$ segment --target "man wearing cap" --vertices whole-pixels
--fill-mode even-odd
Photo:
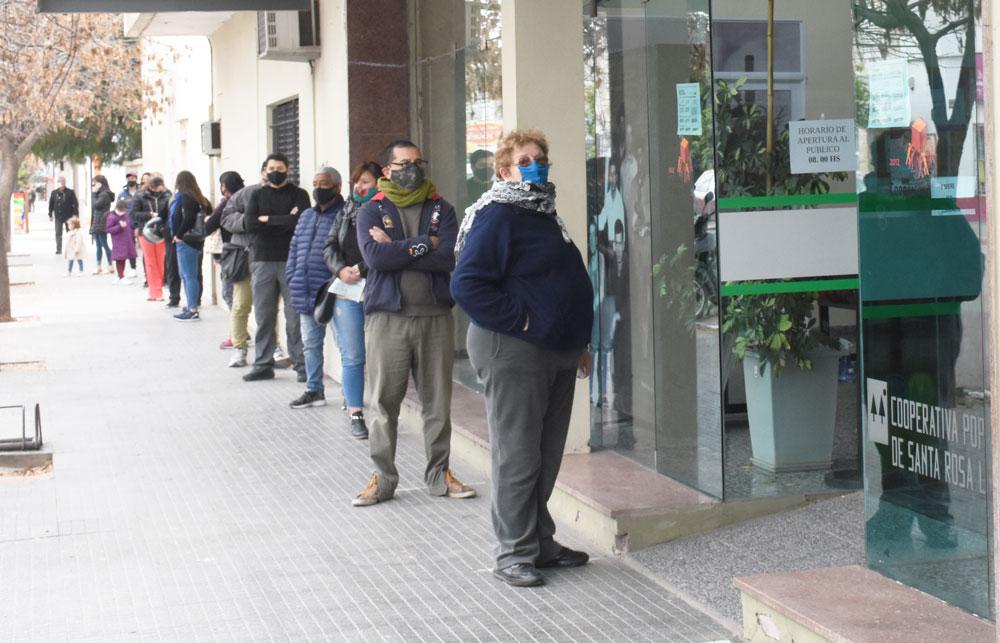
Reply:
[[[126,175],[126,184],[118,195],[117,199],[124,199],[131,204],[131,202],[139,190],[137,179],[137,174],[133,171],[129,171]]]

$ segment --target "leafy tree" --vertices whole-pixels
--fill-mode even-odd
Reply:
[[[155,111],[163,88],[147,87],[141,80],[138,45],[124,40],[119,17],[107,14],[39,14],[34,0],[3,0],[0,4],[0,32],[4,36],[0,48],[0,322],[9,321],[11,316],[7,254],[10,248],[10,196],[16,185],[19,166],[42,137],[72,124],[88,123],[93,129],[88,133],[103,135],[116,114],[142,115],[148,109]]]
[[[937,165],[942,176],[957,176],[962,151],[975,106],[976,92],[975,41],[977,19],[981,14],[982,0],[854,0],[856,43],[864,56],[868,52],[884,57],[892,53],[909,58],[919,55],[925,68],[932,98],[931,116],[938,134]],[[951,40],[957,44],[956,51],[961,51],[960,69],[953,93],[954,106],[948,115],[948,95],[941,72],[939,47],[943,40]]]

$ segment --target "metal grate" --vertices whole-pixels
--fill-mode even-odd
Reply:
[[[290,180],[298,186],[299,182],[299,102],[297,98],[276,105],[272,108],[271,121],[271,134],[272,150],[286,155],[290,160],[289,174]]]

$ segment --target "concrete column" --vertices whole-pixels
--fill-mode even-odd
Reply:
[[[502,82],[504,131],[525,127],[540,128],[547,136],[553,165],[550,175],[558,190],[557,207],[577,246],[586,254],[587,245],[582,5],[579,0],[502,0]],[[581,379],[577,387],[567,448],[567,452],[589,452],[590,415],[588,382]]]

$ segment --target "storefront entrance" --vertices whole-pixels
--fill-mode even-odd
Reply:
[[[772,496],[823,494],[865,487],[869,562],[875,569],[980,614],[990,615],[987,366],[982,296],[984,240],[982,94],[977,88],[978,4],[852,0],[712,2],[708,0],[588,0],[584,5],[589,265],[595,287],[594,376],[591,383],[592,447],[615,450],[661,473],[725,501]]]

